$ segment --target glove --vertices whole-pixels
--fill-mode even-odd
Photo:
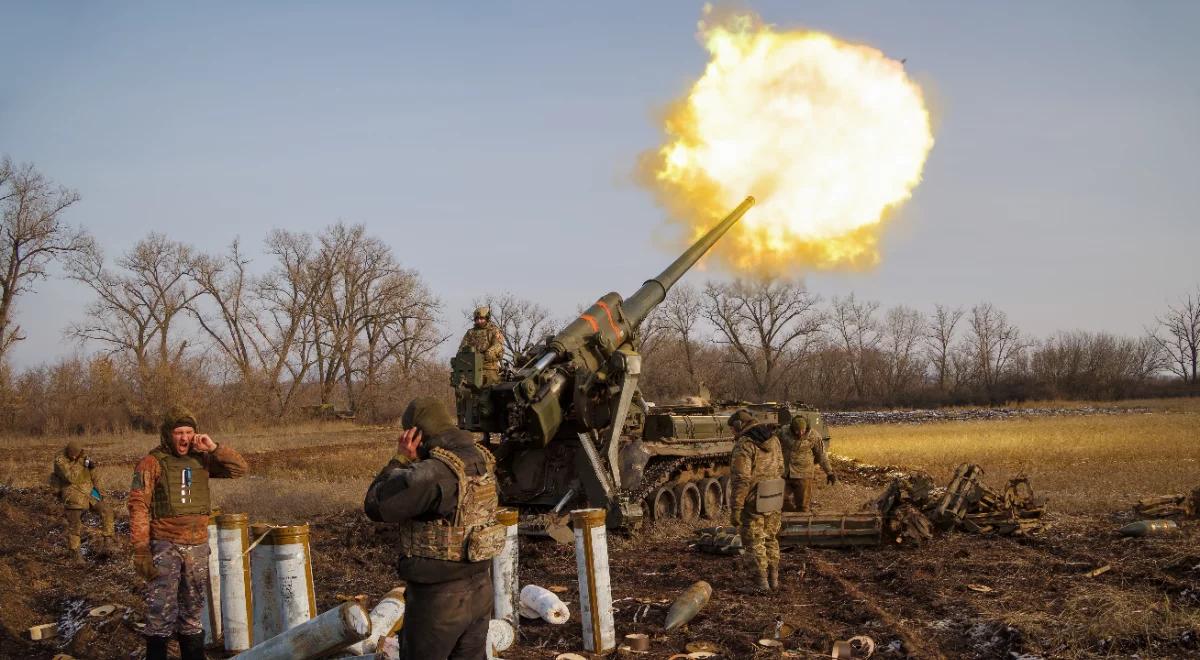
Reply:
[[[827,484],[832,485],[836,484],[838,480],[836,474],[831,473],[827,475]]]
[[[96,467],[96,463],[89,457],[84,459],[83,464],[87,469],[92,469]]]
[[[144,549],[136,549],[133,556],[133,565],[136,573],[144,579],[149,581],[159,576],[159,570],[154,566],[153,558],[148,548]]]

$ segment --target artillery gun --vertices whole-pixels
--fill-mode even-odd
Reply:
[[[733,410],[710,406],[654,407],[642,400],[637,386],[641,372],[639,325],[664,300],[668,291],[755,203],[750,196],[667,267],[626,299],[613,291],[601,297],[570,324],[531,352],[527,360],[502,370],[499,383],[484,383],[481,356],[468,346],[450,361],[460,428],[486,434],[496,454],[501,503],[521,510],[523,531],[535,533],[553,526],[578,502],[607,510],[609,527],[635,528],[647,513],[654,518],[714,515],[724,501],[732,439],[726,423]],[[763,420],[785,424],[795,413],[790,405],[764,404],[754,407]],[[825,429],[816,412],[809,410],[817,427]]]

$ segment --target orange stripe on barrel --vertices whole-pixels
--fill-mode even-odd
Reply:
[[[596,302],[605,312],[610,325],[615,334],[617,339],[621,339],[622,334],[620,329],[615,322],[610,309],[604,301],[600,300]]]
[[[598,332],[599,328],[598,324],[594,317],[588,314],[584,314],[579,317],[588,322],[594,332]]]

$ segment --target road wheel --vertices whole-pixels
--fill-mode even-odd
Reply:
[[[677,503],[677,515],[679,519],[685,522],[691,522],[697,519],[701,512],[701,497],[700,492],[695,483],[687,482],[689,483],[680,484],[675,487],[675,495]]]
[[[724,505],[724,493],[721,484],[718,479],[712,478],[707,478],[702,480],[698,484],[698,489],[701,495],[703,517],[710,520],[714,520],[718,518]]]
[[[676,498],[674,493],[669,487],[660,487],[650,496],[649,507],[652,519],[656,521],[660,521],[674,518],[676,514]]]

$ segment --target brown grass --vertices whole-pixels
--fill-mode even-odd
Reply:
[[[1143,496],[1190,491],[1200,485],[1200,412],[1185,412],[1196,400],[1170,400],[1157,411],[1137,414],[1038,418],[1004,421],[934,423],[921,425],[867,425],[835,429],[832,450],[837,454],[853,457],[867,463],[900,466],[928,471],[940,482],[950,479],[957,464],[967,462],[980,463],[993,486],[1002,485],[1004,479],[1022,472],[1030,477],[1036,492],[1049,498],[1054,509],[1070,512],[1097,512],[1126,508]]]

